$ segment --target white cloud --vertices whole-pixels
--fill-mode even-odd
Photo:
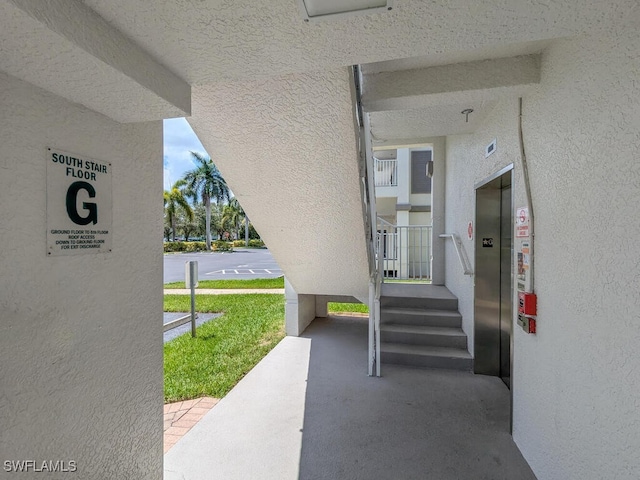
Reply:
[[[164,120],[164,189],[169,189],[170,185],[182,177],[185,172],[196,167],[191,159],[190,151],[195,151],[207,155],[206,151],[186,120],[183,118],[172,119]]]

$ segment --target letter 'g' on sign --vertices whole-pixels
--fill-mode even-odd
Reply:
[[[76,224],[81,225],[87,225],[90,223],[96,224],[98,220],[97,213],[97,206],[95,203],[83,202],[82,207],[89,212],[86,216],[81,217],[77,209],[77,197],[80,190],[85,190],[90,198],[95,198],[96,192],[93,186],[86,182],[79,181],[71,184],[67,192],[66,199],[66,209],[70,219]]]

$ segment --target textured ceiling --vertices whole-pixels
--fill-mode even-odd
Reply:
[[[482,120],[500,98],[523,95],[532,85],[538,84],[540,77],[539,55],[520,56],[429,67],[410,70],[364,74],[362,102],[365,111],[370,113],[371,129],[374,139],[374,145],[394,143],[398,140],[417,139],[427,137],[472,133],[481,124]],[[473,110],[468,118],[460,113],[468,108]]]
[[[460,113],[470,105],[464,104],[432,107],[428,109],[406,110],[401,110],[386,112],[375,112],[370,114],[373,145],[396,144],[401,140],[411,140],[411,144],[430,137],[474,132],[481,123],[483,118],[494,108],[496,102],[488,102],[483,104],[473,106],[474,112],[470,114],[467,123],[465,115]]]
[[[609,31],[637,5],[637,0],[578,0],[556,1],[530,0],[397,0],[391,12],[306,23],[301,18],[296,0],[47,0],[0,0],[0,69],[121,121],[142,121],[188,113],[188,92],[191,85],[192,124],[298,293],[367,295],[368,271],[350,83],[347,66],[365,63],[365,72],[418,69],[532,53],[544,48],[546,39]],[[473,131],[492,107],[495,95],[514,94],[515,90],[482,87],[437,94],[419,89],[420,75],[409,75],[427,109],[413,106],[373,113],[370,118],[376,144],[397,145],[424,141],[425,137]],[[467,124],[459,111],[470,106],[475,109]],[[412,88],[402,92],[403,99],[412,103]]]
[[[637,0],[581,0],[545,2],[538,0],[486,0],[479,2],[464,0],[431,1],[417,0],[397,0],[392,11],[307,23],[302,20],[296,0],[272,0],[264,3],[251,0],[184,0],[158,3],[145,0],[83,0],[115,27],[138,43],[159,62],[193,85],[263,79],[301,72],[318,72],[361,63],[365,73],[414,69],[535,53],[546,47],[550,39],[571,36],[587,31],[593,32],[609,30],[637,4]],[[373,115],[372,120],[375,137],[388,139],[419,139],[432,136],[473,131],[495,97],[489,97],[478,90],[472,95],[466,92],[418,112],[416,104],[406,107],[415,111]],[[465,104],[478,112],[465,124],[459,124],[458,107]],[[494,93],[514,95],[518,92],[505,90]],[[200,131],[201,140],[210,132]]]
[[[144,121],[184,115],[190,113],[190,86],[179,77],[156,62],[142,49],[82,3],[65,0],[50,0],[46,2],[35,2],[28,0],[0,0],[0,70],[121,122]]]
[[[538,53],[545,49],[551,42],[547,40],[503,45],[496,45],[489,47],[460,51],[449,51],[445,53],[423,56],[396,59],[387,61],[370,63],[362,66],[362,71],[364,75],[383,72],[392,72],[400,70],[412,70],[438,66],[472,62],[483,60],[498,58],[505,58]]]
[[[432,1],[416,0],[398,0],[391,12],[359,16],[320,22],[305,23],[300,16],[296,0],[178,0],[155,2],[144,0],[85,0],[86,4],[153,55],[156,59],[192,84],[204,84],[222,80],[256,78],[404,58],[434,56],[440,64],[447,63],[447,53],[455,57],[468,50],[482,50],[486,58],[493,58],[492,49],[509,45],[574,35],[587,30],[595,31],[608,29],[615,20],[621,19],[637,4],[637,0],[582,0],[545,2],[538,0],[485,0],[481,2],[465,0]]]

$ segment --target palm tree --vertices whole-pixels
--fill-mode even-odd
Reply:
[[[234,229],[236,233],[236,237],[239,238],[239,234],[240,224],[245,220],[246,216],[236,197],[233,197],[229,202],[223,209],[222,224],[226,226],[226,225],[230,225]]]
[[[181,209],[189,220],[193,220],[193,212],[188,202],[185,197],[186,192],[184,188],[187,183],[183,180],[178,180],[171,188],[170,190],[165,190],[163,195],[164,199],[164,205],[168,221],[171,226],[172,240],[175,241],[176,231],[176,220]]]
[[[206,219],[205,226],[207,247],[211,249],[211,201],[215,200],[218,204],[222,203],[225,199],[229,200],[229,189],[224,179],[211,159],[191,150],[191,152],[196,164],[196,168],[185,173],[183,178],[188,187],[189,194],[195,199],[200,197],[205,208],[206,214]]]

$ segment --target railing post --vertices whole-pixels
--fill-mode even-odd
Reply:
[[[381,314],[380,303],[380,294],[376,295],[375,294],[374,307],[375,316],[374,314],[375,340],[375,352],[376,376],[379,377],[381,376],[381,350],[380,327]]]
[[[196,336],[196,325],[195,302],[195,289],[198,284],[198,261],[188,261],[188,269],[187,282],[190,289],[191,303],[191,329],[192,337],[195,338]]]
[[[369,284],[369,324],[368,347],[368,376],[374,376],[374,365],[376,361],[375,329],[375,318],[376,286],[373,280]]]

